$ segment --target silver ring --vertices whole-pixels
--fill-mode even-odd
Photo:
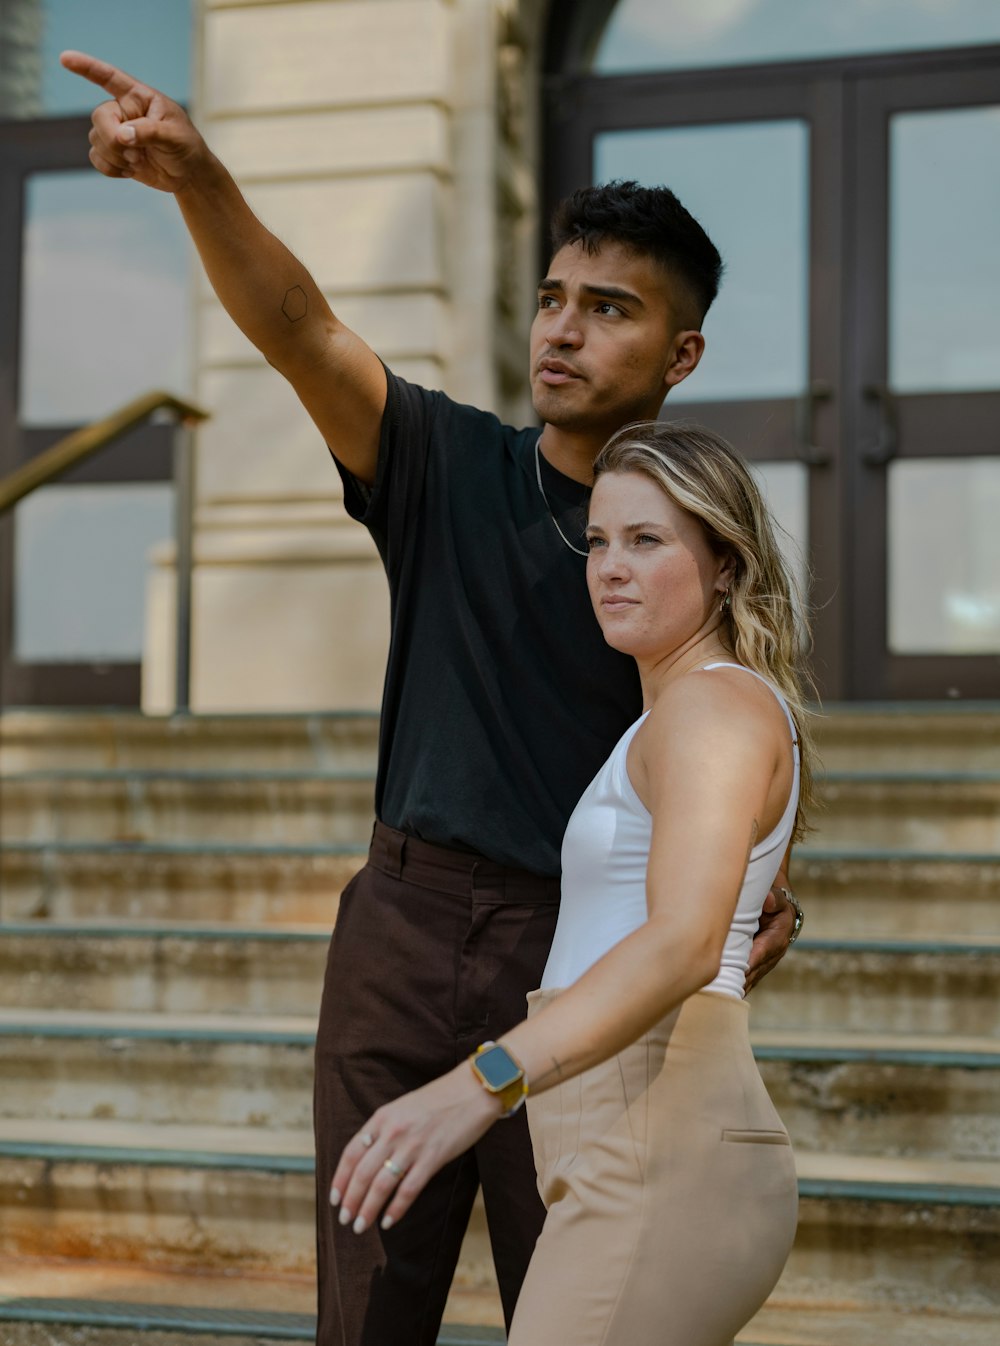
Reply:
[[[370,1148],[374,1143],[374,1137],[367,1131],[360,1134],[359,1138],[362,1144],[366,1148]]]
[[[391,1158],[385,1161],[383,1167],[389,1170],[397,1179],[401,1179],[404,1175],[406,1170],[397,1165]]]

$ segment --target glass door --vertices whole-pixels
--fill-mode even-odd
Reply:
[[[1000,697],[1000,326],[1000,62],[978,71],[926,73],[863,81],[858,90],[855,299],[858,335],[852,378],[861,395],[853,482],[856,628],[852,681],[861,696]]]
[[[546,146],[551,203],[582,182],[622,177],[670,185],[715,239],[727,265],[722,290],[705,323],[706,351],[698,371],[666,399],[663,417],[697,419],[726,435],[756,467],[807,587],[814,620],[816,680],[825,698],[995,697],[1000,694],[1000,531],[992,525],[1000,495],[1000,262],[995,223],[1000,214],[1000,48],[969,50],[608,76],[586,75],[553,83]]]

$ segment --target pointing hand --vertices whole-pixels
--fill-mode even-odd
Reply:
[[[112,65],[79,51],[64,51],[59,59],[66,69],[100,86],[113,100],[98,105],[92,116],[90,162],[107,177],[131,179],[158,190],[175,193],[187,186],[196,170],[210,156],[206,144],[182,108],[175,102]]]

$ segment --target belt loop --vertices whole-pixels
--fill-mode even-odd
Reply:
[[[402,877],[407,839],[406,835],[393,829],[386,829],[385,841],[386,853],[386,863],[385,872],[398,879]]]

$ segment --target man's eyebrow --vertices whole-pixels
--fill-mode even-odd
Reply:
[[[644,308],[645,304],[639,295],[618,286],[598,284],[597,285],[583,284],[580,292],[591,298],[628,303],[633,307]],[[549,292],[565,293],[565,282],[556,278],[546,277],[538,282],[538,293]]]
[[[589,285],[585,284],[581,286],[581,290],[588,295],[596,298],[623,301],[637,307],[645,307],[640,296],[623,288],[610,285]]]

